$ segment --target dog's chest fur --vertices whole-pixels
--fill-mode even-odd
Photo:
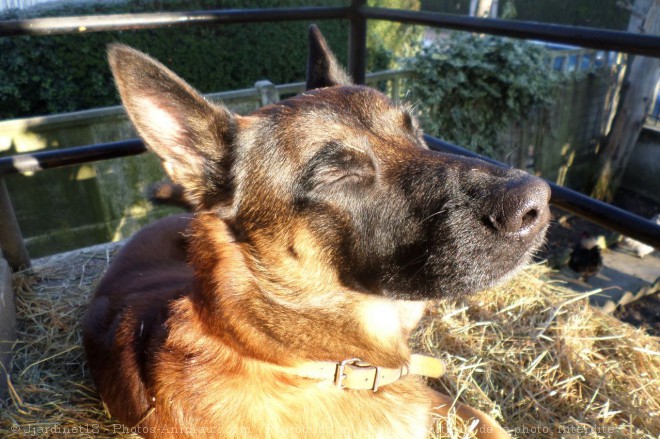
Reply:
[[[428,390],[419,378],[410,376],[381,389],[377,392],[339,389],[331,382],[322,382],[272,370],[270,366],[260,361],[238,356],[225,346],[205,337],[200,337],[194,342],[183,334],[194,334],[196,322],[183,318],[178,314],[176,327],[171,327],[171,337],[176,340],[176,347],[167,343],[154,372],[161,379],[152,386],[156,391],[153,417],[156,425],[173,425],[193,430],[203,427],[213,427],[217,436],[228,437],[293,438],[298,437],[339,438],[424,438],[428,433],[430,411]],[[193,305],[186,299],[181,299],[177,305],[177,314],[182,311],[189,316]],[[363,421],[358,424],[346,424],[343,420],[358,418]],[[195,369],[195,377],[191,378],[189,370]],[[192,408],[188,401],[198,401]],[[185,347],[177,348],[183,342],[187,343]]]

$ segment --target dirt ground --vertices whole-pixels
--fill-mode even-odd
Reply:
[[[595,237],[604,236],[609,244],[617,237],[615,233],[560,209],[552,207],[552,222],[547,237],[547,244],[539,254],[540,258],[548,260],[551,266],[557,267],[565,264],[572,248],[579,239],[582,232],[586,231]],[[644,329],[651,335],[660,336],[660,293],[656,293],[624,306],[620,306],[614,311],[613,315],[623,321]],[[660,212],[660,205],[649,199],[623,189],[618,192],[613,204],[638,215],[648,218]]]

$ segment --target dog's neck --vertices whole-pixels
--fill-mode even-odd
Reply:
[[[394,301],[386,298],[363,294],[339,287],[331,292],[311,294],[307,291],[297,291],[279,281],[264,275],[253,263],[240,244],[236,243],[225,222],[210,214],[198,214],[191,224],[190,252],[198,283],[193,299],[198,314],[207,331],[221,338],[222,342],[246,356],[287,366],[304,361],[339,361],[350,358],[359,358],[366,362],[384,367],[399,367],[409,361],[408,337],[420,319],[425,308],[425,302]]]

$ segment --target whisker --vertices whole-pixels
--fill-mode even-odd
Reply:
[[[435,216],[440,214],[448,212],[446,208],[444,208],[422,219],[422,222],[424,222]]]

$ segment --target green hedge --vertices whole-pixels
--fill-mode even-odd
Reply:
[[[277,84],[303,80],[305,76],[308,22],[282,22],[278,23],[236,24],[217,26],[196,26],[151,30],[92,33],[88,34],[10,38],[0,38],[0,119],[49,114],[118,104],[118,100],[105,57],[105,46],[111,42],[121,42],[145,51],[160,60],[202,92],[213,92],[250,87],[259,79],[268,79]],[[60,16],[176,10],[202,10],[226,8],[255,7],[253,2],[245,0],[174,0],[165,2],[130,0],[125,3],[92,3],[60,6],[56,9],[40,10],[39,16],[56,15]],[[344,19],[318,22],[322,31],[341,62],[345,65],[347,57],[348,23]],[[310,0],[260,0],[258,8],[311,6]],[[5,14],[5,18],[25,18],[29,13],[13,11]],[[345,5],[345,0],[317,1],[316,5]]]

